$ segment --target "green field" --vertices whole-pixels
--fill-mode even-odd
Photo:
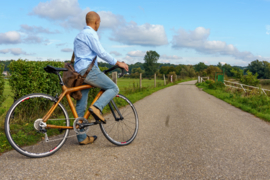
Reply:
[[[139,87],[139,79],[118,79],[117,82],[118,88],[119,86],[120,91],[124,89],[125,88],[129,88],[127,87],[133,88],[135,85],[135,87]],[[153,78],[152,80],[147,79],[143,79],[142,82],[142,87],[152,87],[154,86],[154,82]],[[156,81],[157,85],[158,83],[162,83],[163,85],[164,81],[163,80],[157,79]]]

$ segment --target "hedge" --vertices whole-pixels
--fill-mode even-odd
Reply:
[[[51,73],[47,73],[44,69],[47,65],[50,65],[56,67],[62,67],[64,66],[64,62],[54,61],[30,61],[20,59],[16,61],[12,61],[9,66],[10,71],[11,75],[9,79],[9,83],[14,94],[14,101],[19,98],[25,95],[32,93],[43,93],[48,94],[54,96],[61,93],[61,88],[59,82],[59,80],[57,75]]]
[[[0,64],[0,106],[1,106],[5,99],[5,96],[3,95],[4,89],[5,84],[4,77],[2,74],[4,69],[4,65]]]
[[[49,65],[56,67],[64,67],[64,62],[54,61],[33,61],[23,60],[19,59],[19,60],[11,62],[9,66],[11,75],[9,79],[9,83],[14,94],[14,101],[19,98],[25,95],[32,93],[43,93],[48,94],[53,96],[61,94],[62,90],[57,75],[51,73],[47,73],[43,68]],[[96,88],[92,88],[89,93],[88,100],[89,104],[93,100],[95,96],[100,89]],[[100,67],[101,72],[109,68],[104,67]],[[1,88],[0,91],[1,94]]]

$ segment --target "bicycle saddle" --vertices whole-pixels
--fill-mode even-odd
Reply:
[[[55,74],[60,71],[68,71],[68,69],[64,68],[59,68],[48,65],[43,69],[47,72],[50,73],[54,73]]]

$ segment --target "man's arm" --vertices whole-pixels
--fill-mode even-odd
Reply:
[[[95,37],[91,36],[90,43],[91,41],[91,47],[92,49],[99,57],[107,62],[112,65],[116,65],[120,67],[125,69],[128,73],[129,70],[128,65],[126,63],[117,61],[117,60],[110,55],[110,54],[105,51],[97,37]]]

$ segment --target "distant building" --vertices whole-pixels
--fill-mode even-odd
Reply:
[[[3,74],[5,76],[9,75],[8,74],[8,71],[3,71],[2,75]]]

